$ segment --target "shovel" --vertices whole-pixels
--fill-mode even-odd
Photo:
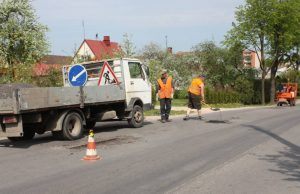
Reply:
[[[220,111],[220,108],[214,108],[202,101],[200,102],[205,105],[206,105],[213,111]]]

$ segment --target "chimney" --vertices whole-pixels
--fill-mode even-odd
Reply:
[[[95,37],[97,41],[98,39],[98,33],[96,33],[96,37]]]
[[[103,42],[104,42],[106,46],[110,46],[110,36],[104,36],[103,38]]]
[[[172,47],[168,47],[167,49],[167,53],[170,54],[172,54]]]

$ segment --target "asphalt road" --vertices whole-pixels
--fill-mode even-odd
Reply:
[[[99,123],[96,128],[97,151],[103,159],[95,162],[89,162],[80,160],[85,154],[86,138],[72,142],[66,141],[57,141],[49,134],[37,137],[33,141],[12,143],[7,140],[0,140],[0,193],[40,193],[109,193],[113,194],[156,193],[281,193],[286,190],[290,193],[300,193],[300,150],[299,146],[300,130],[300,107],[279,107],[257,108],[228,111],[221,113],[217,112],[205,115],[205,121],[194,120],[182,121],[182,117],[174,117],[172,122],[163,124],[152,118],[148,119],[144,128],[134,129],[127,128],[126,122],[110,123]],[[221,119],[229,122],[223,123],[212,123],[207,121]],[[280,186],[281,190],[275,187]]]

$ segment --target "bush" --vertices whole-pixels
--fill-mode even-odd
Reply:
[[[253,103],[254,91],[254,82],[250,80],[245,78],[246,77],[238,77],[236,80],[235,87],[235,91],[239,93],[240,97],[240,99],[241,103],[246,104],[251,104]]]
[[[261,102],[261,79],[257,80],[255,80],[254,83],[254,94],[252,100],[252,104],[260,104]],[[270,92],[271,86],[270,79],[266,79],[265,82],[265,101],[266,103],[270,102]]]
[[[50,69],[47,73],[49,74],[45,76],[38,76],[34,78],[34,81],[37,86],[42,87],[59,87],[63,86],[63,77],[61,71],[54,69]]]
[[[175,90],[174,97],[176,99],[187,99],[188,95],[188,91],[186,90]]]
[[[205,88],[205,97],[206,103],[211,104],[216,104],[223,103],[221,104],[232,103],[240,103],[240,96],[237,92],[231,91],[215,91],[211,89],[207,88]]]
[[[152,104],[154,105],[156,102],[156,90],[155,86],[152,86],[152,91],[151,96]]]

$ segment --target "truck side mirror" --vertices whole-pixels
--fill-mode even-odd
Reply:
[[[147,76],[148,78],[150,75],[150,71],[148,66],[143,64],[143,66]]]

